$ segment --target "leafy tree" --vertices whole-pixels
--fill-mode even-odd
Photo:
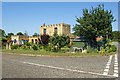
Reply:
[[[33,36],[34,37],[38,37],[40,35],[38,33],[34,33]]]
[[[41,44],[45,46],[48,44],[50,36],[45,34],[44,34],[40,36],[41,40]]]
[[[120,41],[120,31],[113,31],[112,34],[112,38],[111,36],[112,40],[119,41]]]
[[[4,30],[0,29],[0,38],[5,37],[5,31]]]
[[[24,35],[22,32],[18,32],[17,35]]]
[[[96,43],[96,37],[98,36],[102,36],[105,43],[108,37],[109,39],[110,34],[111,36],[112,28],[112,22],[116,21],[115,20],[110,9],[110,11],[104,9],[104,5],[99,5],[95,8],[91,7],[93,8],[89,10],[87,9],[83,9],[83,16],[76,19],[78,20],[75,21],[79,22],[74,26],[73,30],[75,31],[74,34],[78,36],[85,36],[85,38],[90,40],[95,46]]]
[[[6,47],[5,46],[7,41],[5,37],[7,37],[5,35],[5,31],[1,29],[0,30],[0,48]]]
[[[12,35],[14,35],[14,33],[8,33],[7,37],[8,35],[8,38],[11,38]]]
[[[51,46],[52,44],[53,49],[57,51],[61,49],[63,47],[69,44],[70,43],[70,39],[69,36],[64,35],[60,36],[57,34],[53,34],[55,35],[51,36],[50,41]]]

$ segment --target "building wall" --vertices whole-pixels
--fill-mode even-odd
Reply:
[[[11,36],[11,40],[13,41],[13,46],[15,44],[20,44],[20,37],[17,35],[13,36]],[[14,41],[15,39],[16,41],[15,43]]]
[[[15,44],[24,44],[23,40],[29,37],[21,35],[13,35],[12,34],[11,39],[13,42],[13,46]],[[16,39],[16,42],[14,42],[15,41]]]
[[[29,38],[29,42],[32,43],[37,44],[39,41],[39,37],[35,37],[31,36]]]
[[[19,40],[20,39],[18,35],[14,35],[16,36],[11,36],[11,40],[15,40],[15,38],[18,42]]]

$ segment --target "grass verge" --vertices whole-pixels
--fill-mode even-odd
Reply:
[[[40,50],[35,51],[33,50],[7,50],[3,49],[2,52],[3,54],[7,53],[8,55],[8,53],[17,54],[29,54],[27,55],[31,54],[36,56],[39,55],[52,56],[64,56],[68,57],[66,56],[73,57],[79,57],[92,56],[103,56],[103,54],[97,53],[79,53],[81,52],[77,53],[68,53],[56,52],[58,53],[46,51]],[[107,56],[112,54],[116,54],[114,53],[108,53]]]

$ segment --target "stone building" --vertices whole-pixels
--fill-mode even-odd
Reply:
[[[40,35],[47,34],[50,36],[53,36],[54,33],[57,33],[59,35],[64,35],[62,34],[69,36],[71,40],[75,38],[75,36],[71,33],[70,32],[70,25],[69,24],[61,23],[59,24],[53,24],[49,25],[43,24],[40,28]],[[13,45],[16,44],[21,45],[19,44],[24,44],[24,42],[29,42],[34,44],[38,44],[40,41],[40,36],[36,37],[31,36],[17,35],[13,35],[15,36],[11,36],[11,39],[13,43]]]
[[[75,36],[71,33],[70,32],[70,25],[69,24],[61,23],[59,24],[53,24],[49,25],[43,24],[40,28],[40,35],[47,34],[50,36],[53,36],[54,33],[57,33],[59,35],[63,35],[63,34],[67,35],[71,38],[75,38]]]

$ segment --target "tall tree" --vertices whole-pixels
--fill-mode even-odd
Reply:
[[[95,8],[92,7],[89,11],[88,9],[83,9],[83,16],[76,19],[78,20],[75,21],[79,22],[74,26],[73,30],[75,31],[74,35],[75,34],[78,36],[86,36],[84,37],[94,42],[96,42],[96,37],[99,36],[103,36],[103,39],[106,43],[106,38],[109,38],[109,35],[111,35],[112,29],[112,22],[116,21],[115,20],[110,9],[110,11],[104,9],[104,5],[99,5]]]
[[[24,35],[22,32],[18,32],[17,35]]]
[[[34,33],[33,36],[34,37],[38,37],[40,35],[38,33]]]

